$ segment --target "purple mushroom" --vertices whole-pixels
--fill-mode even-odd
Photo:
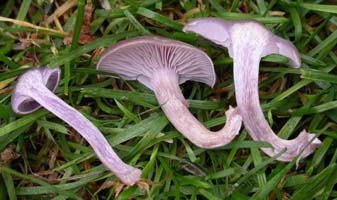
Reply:
[[[278,159],[287,162],[291,161],[297,156],[303,158],[311,154],[321,143],[319,139],[315,138],[315,134],[307,133],[304,129],[297,138],[290,140],[281,139],[275,134],[265,119],[260,105],[258,91],[258,85],[259,65],[261,57],[271,54],[280,54],[289,58],[289,65],[295,67],[300,67],[301,63],[297,49],[292,43],[279,37],[274,35],[262,25],[258,22],[249,20],[227,21],[215,18],[201,18],[192,21],[184,26],[184,32],[193,32],[221,46],[228,48],[229,54],[233,59],[234,65],[234,76],[236,99],[244,124],[252,138],[255,140],[269,142],[275,148],[263,148],[262,150],[270,156],[274,156],[286,147],[286,152],[281,155]]]
[[[24,73],[18,80],[12,95],[12,107],[14,111],[19,114],[28,114],[38,109],[42,106],[70,125],[85,138],[87,142],[91,145],[101,162],[119,178],[124,184],[132,185],[140,180],[141,171],[140,170],[126,164],[119,158],[100,131],[87,119],[80,113],[63,101],[53,93],[57,87],[60,77],[60,68],[50,69],[46,67],[41,68],[33,68]]]
[[[169,120],[179,132],[196,145],[203,148],[214,148],[230,143],[239,132],[242,120],[236,109],[230,108],[226,113],[227,121],[225,126],[220,130],[216,132],[212,132],[207,129],[189,112],[187,103],[178,85],[188,80],[195,80],[213,86],[215,82],[215,75],[212,62],[208,56],[202,51],[190,45],[177,41],[155,36],[143,36],[120,42],[109,48],[99,61],[97,65],[97,70],[114,73],[126,80],[138,80],[146,86],[153,90],[160,105]]]

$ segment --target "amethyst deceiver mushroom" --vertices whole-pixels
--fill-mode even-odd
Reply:
[[[237,104],[243,119],[244,124],[249,133],[254,140],[269,142],[275,148],[262,148],[263,151],[270,156],[275,156],[286,147],[286,152],[281,155],[278,160],[289,162],[293,160],[296,156],[303,158],[311,154],[321,143],[319,139],[315,138],[315,134],[307,133],[304,129],[297,138],[290,140],[281,139],[275,134],[265,119],[260,105],[258,91],[258,85],[259,65],[261,57],[271,54],[280,54],[289,58],[289,65],[295,67],[300,67],[301,63],[298,51],[292,43],[279,37],[274,35],[262,25],[255,21],[247,20],[227,21],[216,18],[201,18],[192,21],[184,26],[184,32],[193,32],[221,46],[228,48],[229,54],[233,59],[235,91]]]
[[[213,148],[225,145],[232,141],[239,132],[242,120],[236,109],[230,108],[226,113],[227,120],[226,124],[221,130],[214,132],[208,130],[189,112],[187,103],[178,85],[188,80],[198,81],[213,86],[215,82],[215,75],[212,62],[205,52],[185,43],[156,36],[142,36],[120,42],[110,47],[100,59],[97,65],[97,70],[118,74],[122,78],[126,80],[137,80],[154,91],[156,97],[164,113],[177,130],[183,134],[186,138],[196,145],[203,148]]]
[[[38,109],[42,106],[70,125],[72,127],[91,145],[101,162],[119,178],[124,184],[132,185],[140,180],[141,171],[124,163],[113,150],[110,145],[100,131],[87,119],[80,113],[63,101],[53,93],[57,87],[60,77],[60,68],[50,69],[46,67],[40,68],[33,68],[24,73],[18,80],[13,92],[11,102],[13,111],[19,114],[28,114]]]

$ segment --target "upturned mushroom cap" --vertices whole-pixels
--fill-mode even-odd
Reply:
[[[233,40],[243,40],[253,38],[253,37],[242,38],[242,35],[243,34],[235,34],[234,31],[238,29],[232,27],[241,24],[246,26],[245,32],[249,35],[250,34],[258,34],[265,37],[264,40],[268,42],[267,46],[263,47],[264,50],[261,56],[265,56],[271,54],[279,54],[287,57],[289,60],[288,65],[294,67],[300,67],[301,63],[300,56],[295,46],[290,42],[273,34],[261,24],[255,21],[251,20],[227,21],[217,18],[213,18],[201,18],[192,20],[184,26],[183,31],[186,32],[192,32],[196,33],[202,37],[211,41],[221,46],[228,48],[229,55],[233,58]],[[241,38],[235,38],[240,36]]]
[[[179,85],[188,80],[192,80],[204,83],[212,87],[215,83],[215,74],[212,62],[206,53],[188,44],[181,42],[156,36],[143,36],[120,42],[107,50],[106,53],[102,56],[97,65],[98,70],[119,74],[117,75],[126,80],[137,80],[145,85],[152,90],[151,80],[155,70],[165,69],[172,69],[177,73]]]
[[[29,96],[35,94],[27,94],[30,90],[26,89],[31,83],[42,82],[50,91],[54,92],[57,88],[60,77],[61,71],[59,68],[51,69],[44,67],[39,68],[31,69],[21,76],[18,81],[13,91],[11,100],[12,108],[15,113],[22,114],[27,114],[36,111],[42,106]],[[30,74],[37,70],[41,73],[35,73],[39,76],[31,76]]]

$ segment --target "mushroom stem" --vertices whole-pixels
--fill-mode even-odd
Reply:
[[[178,78],[177,73],[171,70],[164,69],[154,71],[153,80],[152,78],[151,84],[157,99],[163,111],[169,120],[179,132],[180,132],[193,143],[198,146],[204,148],[215,148],[230,143],[239,132],[241,125],[241,116],[238,114],[237,109],[230,108],[226,113],[227,121],[225,126],[221,130],[214,132],[208,130],[191,114],[187,107],[186,101],[179,87]]]
[[[227,120],[225,127],[221,130],[217,132],[212,132],[208,130],[189,112],[186,100],[180,90],[179,85],[188,80],[194,80],[213,86],[215,82],[215,75],[213,63],[206,53],[188,44],[178,41],[155,36],[144,36],[123,41],[111,46],[102,56],[97,65],[97,69],[102,71],[111,72],[117,74],[126,80],[137,80],[149,88],[153,90],[162,109],[175,128],[196,145],[203,148],[215,148],[229,143],[238,134],[241,127],[242,120],[237,110],[231,108],[226,114]]]
[[[140,180],[141,171],[131,166],[124,163],[113,150],[110,145],[100,131],[87,119],[83,115],[63,101],[48,89],[43,82],[41,74],[37,68],[27,71],[19,80],[24,88],[21,88],[21,95],[32,98],[34,100],[46,109],[70,125],[91,145],[101,162],[119,178],[124,184],[132,185]]]
[[[299,136],[291,140],[286,140],[278,137],[273,131],[266,120],[260,106],[258,91],[258,76],[260,59],[261,58],[253,55],[257,52],[247,51],[246,48],[244,58],[242,53],[238,53],[237,50],[234,50],[233,63],[234,61],[234,79],[237,103],[246,128],[254,140],[261,141],[265,141],[269,143],[273,146],[273,149],[269,148],[261,148],[268,155],[272,157],[274,156],[286,148],[286,152],[281,155],[278,160],[289,162],[293,160],[297,155],[301,158],[307,157],[309,155],[319,146],[320,142],[317,138],[310,144],[311,140],[315,137],[315,134],[307,133],[304,129]]]
[[[184,27],[184,32],[194,32],[208,39],[217,44],[228,48],[229,55],[233,58],[234,66],[234,75],[235,91],[237,104],[245,126],[251,136],[255,140],[269,142],[275,148],[262,148],[263,151],[270,156],[274,156],[281,152],[286,147],[286,152],[276,159],[283,161],[290,162],[298,156],[299,160],[311,154],[321,143],[320,139],[315,138],[315,134],[308,133],[304,131],[296,138],[292,140],[285,140],[277,136],[273,131],[264,117],[259,101],[258,88],[259,62],[261,58],[267,55],[276,53],[286,56],[290,59],[289,64],[295,67],[300,67],[301,61],[297,49],[292,43],[274,35],[262,25],[255,21],[251,20],[226,21],[218,18],[200,18],[188,23]]]

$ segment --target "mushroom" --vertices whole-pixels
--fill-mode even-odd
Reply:
[[[119,158],[100,131],[87,119],[80,113],[63,101],[53,93],[57,87],[60,77],[60,68],[50,69],[46,67],[41,68],[33,68],[24,73],[18,80],[14,89],[11,102],[13,111],[19,114],[28,114],[38,109],[42,106],[70,125],[85,138],[87,142],[91,145],[101,162],[119,178],[124,184],[132,185],[140,180],[141,171],[140,170],[126,164]]]
[[[226,144],[232,141],[239,132],[242,120],[236,109],[230,108],[226,113],[227,120],[226,124],[221,130],[214,132],[208,130],[188,111],[188,104],[178,86],[188,80],[194,80],[213,86],[215,82],[215,75],[212,62],[205,52],[185,43],[156,36],[142,36],[133,39],[125,40],[114,45],[106,51],[97,64],[97,70],[118,74],[122,78],[126,80],[137,80],[149,88],[153,90],[156,97],[163,111],[173,126],[189,140],[196,145],[203,148],[215,148]]]
[[[298,51],[292,43],[279,37],[274,35],[262,25],[256,21],[248,20],[227,21],[216,18],[200,18],[187,23],[184,27],[183,32],[193,32],[221,46],[228,48],[229,54],[233,59],[235,92],[237,104],[245,126],[251,136],[255,140],[268,142],[275,148],[261,148],[268,156],[274,156],[286,148],[286,152],[281,155],[277,160],[288,162],[292,161],[296,156],[300,159],[310,155],[321,143],[319,139],[315,138],[315,134],[308,133],[304,129],[297,138],[290,140],[281,139],[275,134],[265,119],[260,105],[258,91],[258,85],[259,65],[261,57],[271,54],[280,54],[289,58],[289,65],[295,67],[300,67],[301,63]]]

